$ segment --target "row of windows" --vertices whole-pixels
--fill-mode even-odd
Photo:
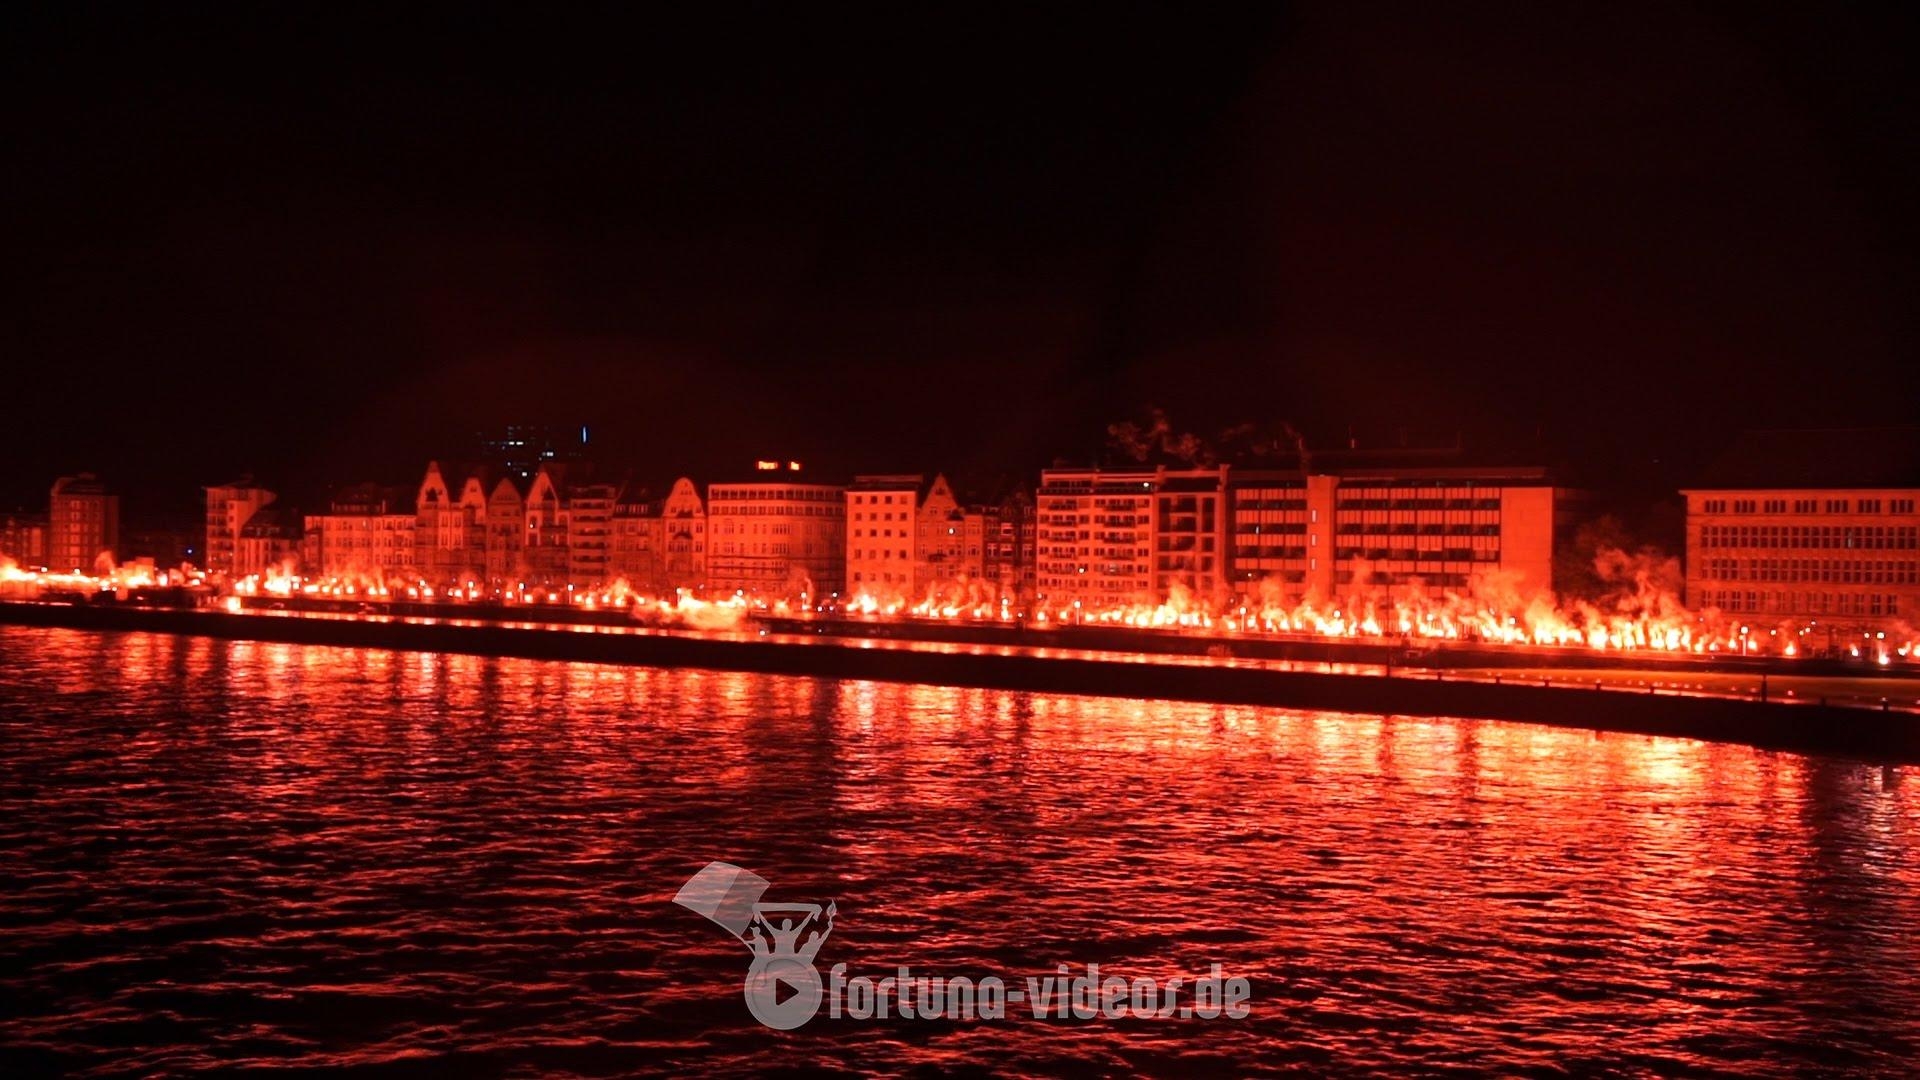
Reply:
[[[829,550],[810,543],[795,544],[782,542],[766,543],[744,543],[722,542],[713,549],[717,555],[754,555],[784,557],[796,554],[807,556],[834,553]]]
[[[1824,615],[1897,616],[1900,612],[1898,594],[1834,593],[1830,592],[1709,590],[1702,593],[1702,599],[1707,606],[1730,612]]]
[[[756,535],[793,535],[796,530],[794,523],[775,521],[773,522],[725,522],[716,524],[715,536]],[[817,536],[832,535],[838,530],[802,525],[799,531]]]
[[[1251,582],[1275,579],[1291,584],[1304,584],[1306,571],[1298,569],[1287,569],[1268,571],[1263,568],[1235,573],[1236,579],[1243,582]],[[1298,596],[1292,598],[1297,601]]]
[[[1485,498],[1409,499],[1370,498],[1346,495],[1343,491],[1336,500],[1340,511],[1379,510],[1431,512],[1442,510],[1500,510],[1501,500],[1497,497]]]
[[[1041,547],[1040,552],[1043,556],[1051,554],[1055,557],[1077,558],[1088,557],[1110,559],[1146,559],[1150,554],[1150,548],[1132,548],[1098,547],[1084,550],[1071,547],[1057,547],[1051,548]]]
[[[1301,546],[1273,545],[1243,545],[1236,546],[1235,556],[1239,560],[1260,559],[1289,559],[1300,560],[1306,558],[1307,547]]]
[[[1466,573],[1447,572],[1425,573],[1390,573],[1372,572],[1359,579],[1371,585],[1422,584],[1430,587],[1447,588],[1464,588],[1469,584],[1470,575]],[[1335,576],[1337,585],[1350,585],[1356,582],[1356,574],[1352,571],[1338,571]]]
[[[1818,582],[1848,584],[1920,584],[1920,561],[1836,560],[1804,559],[1739,559],[1719,557],[1702,560],[1701,577],[1706,580],[1778,582]]]
[[[899,550],[897,555],[893,554],[893,549],[855,549],[850,552],[850,558],[863,560],[868,558],[884,560],[889,559],[907,560],[911,558],[907,550]]]
[[[1217,516],[1209,509],[1206,513],[1183,512],[1163,513],[1159,521],[1160,531],[1209,532],[1216,531]]]
[[[1129,578],[1137,576],[1144,568],[1143,564],[1129,561],[1115,562],[1065,562],[1056,561],[1039,563],[1040,573],[1078,578],[1090,575],[1108,578]]]
[[[1701,548],[1706,549],[1729,548],[1815,549],[1913,550],[1920,545],[1920,526],[1858,526],[1854,525],[1810,526],[1769,525],[1743,526],[1706,525],[1701,528]]]
[[[1408,548],[1361,547],[1335,547],[1335,559],[1395,560],[1400,561],[1465,561],[1498,562],[1499,552],[1497,548],[1475,548],[1452,547],[1442,549],[1420,550]]]
[[[1414,524],[1405,522],[1388,524],[1374,523],[1343,523],[1337,527],[1336,532],[1341,535],[1385,535],[1474,536],[1491,537],[1500,535],[1501,530],[1499,524],[1431,523]]]
[[[1162,572],[1185,571],[1194,571],[1210,574],[1214,567],[1214,557],[1210,555],[1192,556],[1176,556],[1162,555],[1156,562],[1157,569]]]
[[[1487,478],[1474,478],[1435,479],[1420,481],[1379,479],[1347,480],[1340,485],[1340,492],[1386,492],[1397,496],[1412,497],[1422,493],[1435,493],[1448,496],[1465,495],[1497,497],[1508,485],[1502,482],[1489,482]]]
[[[734,501],[775,501],[808,503],[817,502],[831,502],[837,507],[841,504],[842,492],[838,488],[768,487],[735,488],[716,485],[709,489],[709,502]]]
[[[821,517],[844,518],[844,509],[838,506],[793,505],[789,504],[738,506],[721,504],[712,507],[709,516],[763,516],[786,517]]]
[[[1094,535],[1093,529],[1084,527],[1079,529],[1056,527],[1049,527],[1039,530],[1039,539],[1060,542],[1073,542],[1076,538],[1084,540]],[[1101,535],[1120,535],[1139,542],[1145,542],[1149,531],[1142,529],[1120,529],[1110,526],[1101,526]]]
[[[1705,514],[1725,514],[1729,512],[1736,514],[1784,514],[1789,512],[1797,514],[1825,513],[1830,514],[1879,514],[1885,511],[1895,514],[1914,514],[1916,500],[1912,498],[1897,498],[1886,500],[1877,497],[1853,499],[1842,498],[1764,499],[1706,499],[1701,503]]]
[[[1152,495],[1129,495],[1118,497],[1098,497],[1091,500],[1094,509],[1110,510],[1143,509],[1152,502]],[[1079,508],[1085,505],[1083,497],[1065,497],[1041,498],[1040,505],[1043,510],[1065,511]],[[1142,488],[1150,486],[1143,482]]]

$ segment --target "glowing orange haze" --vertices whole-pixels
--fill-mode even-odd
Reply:
[[[30,595],[47,591],[89,593],[106,591],[119,593],[129,589],[175,585],[199,584],[204,576],[187,567],[171,570],[157,569],[149,558],[123,565],[116,564],[110,553],[102,552],[96,559],[93,573],[38,571],[22,568],[11,558],[0,556],[0,592]]]
[[[1678,580],[1676,561],[1612,551],[1600,555],[1597,568],[1614,589],[1598,601],[1562,600],[1547,590],[1525,590],[1498,573],[1477,577],[1469,591],[1439,594],[1359,583],[1340,598],[1289,601],[1278,582],[1256,582],[1254,594],[1236,603],[1210,604],[1177,585],[1164,597],[1093,609],[1076,602],[1037,605],[1024,613],[1009,599],[971,582],[932,589],[916,603],[857,590],[844,607],[848,613],[865,616],[1032,623],[1036,625],[1115,625],[1232,635],[1281,634],[1344,638],[1403,638],[1619,650],[1797,656],[1828,646],[1826,631],[1813,619],[1768,625],[1727,616],[1717,610],[1690,611],[1672,585]],[[1834,642],[1855,656],[1872,655],[1882,663],[1920,657],[1920,636],[1910,630]]]
[[[1340,597],[1288,601],[1279,582],[1262,581],[1240,602],[1211,603],[1176,585],[1167,596],[1096,609],[1073,602],[1021,604],[992,583],[972,581],[936,585],[917,601],[858,590],[844,601],[734,595],[704,598],[685,588],[659,597],[641,594],[622,579],[599,589],[533,586],[487,589],[472,581],[446,586],[354,575],[306,580],[286,566],[233,583],[231,597],[269,596],[382,601],[491,602],[533,608],[552,606],[627,611],[639,622],[713,630],[740,628],[753,614],[802,617],[820,615],[1034,625],[1038,627],[1121,626],[1227,636],[1266,635],[1467,641],[1494,644],[1586,647],[1591,649],[1796,657],[1829,647],[1828,631],[1813,619],[1765,625],[1724,615],[1716,610],[1691,611],[1679,601],[1673,560],[1606,552],[1597,565],[1614,590],[1598,601],[1562,600],[1546,590],[1525,590],[1495,573],[1478,578],[1468,591],[1429,594],[1360,582]],[[0,557],[0,594],[115,591],[158,585],[203,585],[205,576],[188,568],[162,572],[146,562],[117,567],[104,555],[92,575],[27,571]],[[1854,657],[1868,656],[1883,664],[1920,659],[1920,634],[1906,628],[1831,642]]]

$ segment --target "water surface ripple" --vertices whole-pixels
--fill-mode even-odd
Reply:
[[[0,629],[0,1072],[135,1075],[217,1068],[524,1075],[793,1068],[1139,1072],[1374,1071],[1520,1075],[1903,1073],[1920,1051],[1920,784],[1873,766],[1719,745],[1509,724],[1346,715],[119,634]],[[838,900],[839,922],[820,959],[862,973],[1049,975],[1060,962],[1161,979],[1219,964],[1253,984],[1249,1019],[1195,1020],[816,1021],[789,1034],[757,1027],[739,998],[747,951],[669,899],[690,873],[714,858],[746,865],[774,882],[769,901]]]

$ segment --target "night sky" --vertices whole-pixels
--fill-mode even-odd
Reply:
[[[1020,470],[1099,451],[1107,423],[1158,406],[1202,434],[1241,420],[1295,422],[1317,441],[1428,439],[1531,445],[1600,479],[1674,485],[1741,427],[1913,422],[1918,150],[1914,19],[1834,4],[1762,15],[1734,6],[1340,5],[1234,12],[1111,5],[894,14],[738,8],[691,17],[642,7],[600,17],[344,8],[183,15],[63,6],[7,19],[4,338],[8,409],[0,433],[0,506],[40,507],[55,474],[89,467],[131,495],[129,513],[194,507],[198,486],[250,470],[272,483],[415,478],[427,455],[460,452],[473,429],[518,420],[587,422],[607,458],[655,477],[735,471],[757,456],[803,458],[819,470]]]

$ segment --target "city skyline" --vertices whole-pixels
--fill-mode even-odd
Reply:
[[[1227,5],[311,5],[37,5],[7,19],[0,239],[0,754],[0,1063],[18,1077],[287,1072],[393,1076],[1081,1075],[1894,1076],[1919,1058],[1920,728],[1920,7],[1679,2],[1582,5],[1525,0]]]

